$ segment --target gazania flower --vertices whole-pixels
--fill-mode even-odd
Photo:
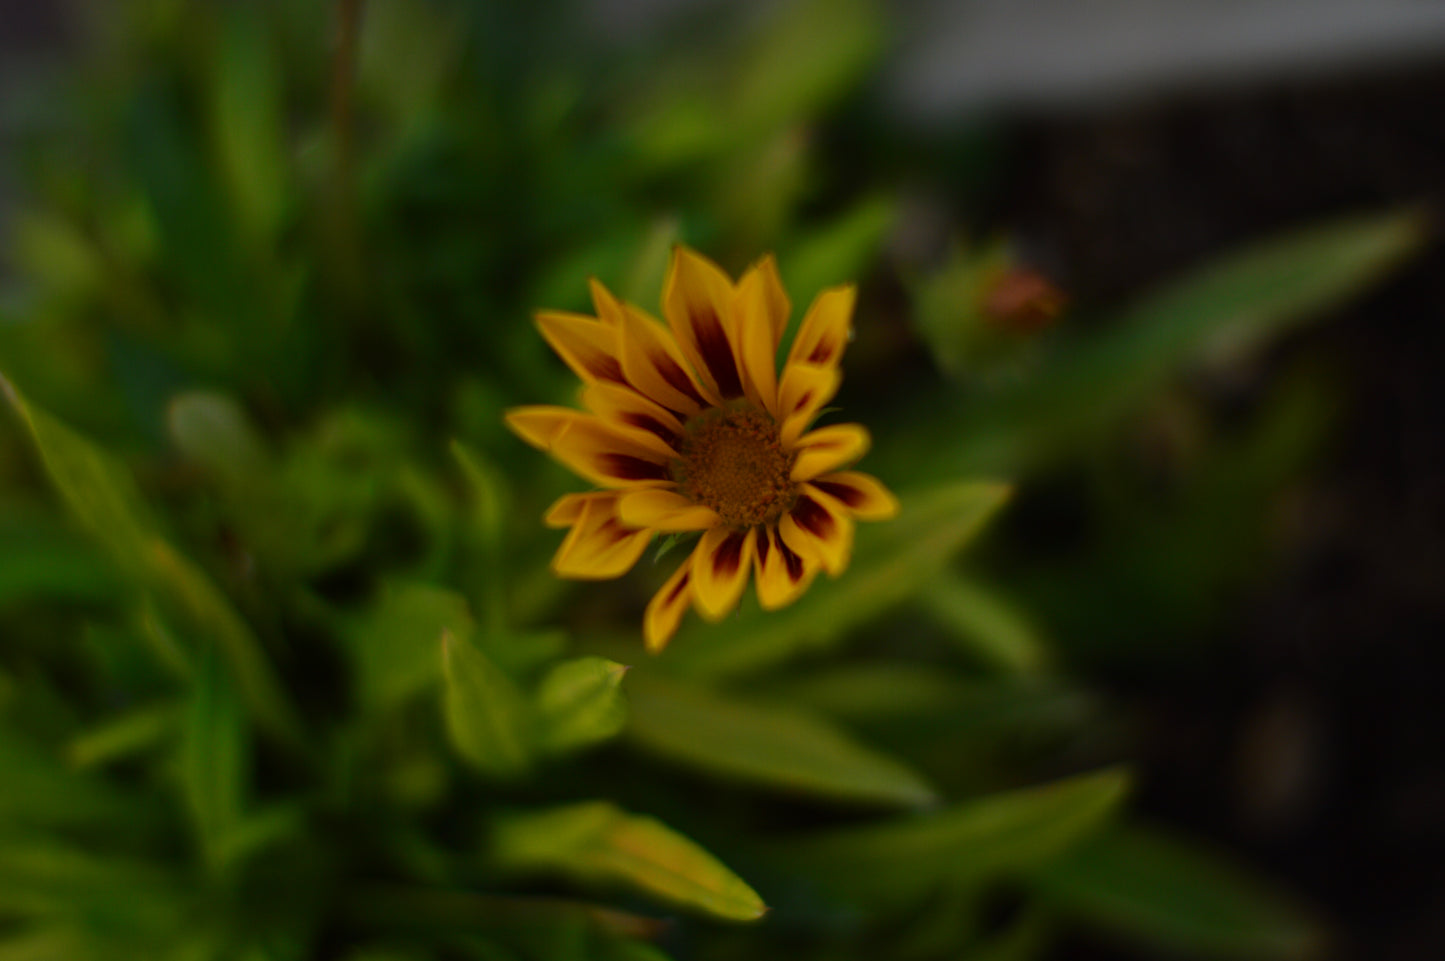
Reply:
[[[549,405],[509,410],[506,422],[520,436],[602,489],[562,496],[547,512],[546,524],[570,528],[551,565],[560,577],[609,580],[628,572],[657,533],[699,532],[693,551],[650,602],[643,622],[648,650],[658,651],[670,640],[689,604],[708,620],[718,621],[735,607],[753,571],[762,608],[777,609],[800,597],[820,570],[837,577],[850,561],[854,519],[883,520],[897,513],[897,501],[874,477],[844,469],[866,451],[870,437],[860,425],[847,424],[808,429],[840,384],[839,362],[849,337],[855,293],[851,286],[829,289],[818,296],[805,315],[779,377],[776,358],[791,308],[771,256],[761,259],[735,284],[713,262],[681,246],[674,253],[661,300],[667,326],[591,282],[596,317],[544,311],[536,319],[542,335],[583,381],[583,411]]]

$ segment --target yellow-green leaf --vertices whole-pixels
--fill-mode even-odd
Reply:
[[[986,482],[964,482],[899,493],[903,513],[893,522],[859,525],[852,566],[838,580],[819,579],[797,603],[778,612],[765,612],[750,606],[720,626],[689,622],[659,660],[663,668],[690,675],[734,675],[761,670],[809,649],[829,646],[863,623],[912,596],[977,534],[987,519],[1005,503],[1011,490],[1004,484]]]
[[[941,884],[978,880],[1002,874],[1014,874],[1055,856],[1104,827],[1127,792],[1128,778],[1123,771],[1107,770],[1038,787],[995,794],[940,811],[881,824],[835,831],[780,846],[776,853],[780,870],[804,874],[821,888],[847,900],[880,905],[910,903],[927,896]]]
[[[501,867],[522,874],[541,873],[565,876],[587,884],[625,884],[670,902],[726,920],[751,921],[761,917],[768,908],[745,882],[701,847],[653,818],[629,814],[608,803],[597,801],[505,817],[496,824],[493,836],[493,856]]]
[[[530,763],[532,733],[529,707],[512,679],[467,639],[445,632],[440,639],[446,689],[446,714],[452,743],[461,755],[481,771],[499,777],[512,777],[524,772]]]
[[[695,685],[653,677],[639,677],[629,683],[631,714],[629,736],[645,750],[713,775],[793,793],[852,801],[905,806],[927,805],[935,800],[935,792],[926,780],[903,763],[860,744],[823,717],[796,708],[734,701]]]
[[[621,731],[627,720],[626,704],[620,688],[627,666],[599,657],[584,657],[559,663],[543,678],[537,697],[540,742],[546,749],[556,752],[570,751],[609,739]]]

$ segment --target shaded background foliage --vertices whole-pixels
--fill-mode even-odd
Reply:
[[[24,75],[5,104],[10,205],[0,359],[14,416],[0,429],[0,775],[0,958],[295,958],[1164,957],[1429,957],[1439,949],[1439,715],[1434,696],[1440,396],[1431,348],[1442,293],[1426,215],[1444,159],[1428,110],[1439,76],[1324,83],[909,127],[880,93],[879,69],[910,22],[865,2],[694,9],[668,30],[598,33],[595,7],[369,1],[347,71],[348,5],[207,4],[146,0],[83,10],[71,76]],[[570,398],[570,382],[526,320],[536,306],[583,308],[589,273],[650,309],[675,241],[701,246],[732,271],[774,249],[798,312],[821,286],[857,278],[863,294],[840,405],[876,435],[868,465],[904,496],[904,517],[861,534],[852,571],[785,611],[688,626],[663,658],[643,661],[635,625],[671,557],[610,585],[557,584],[544,566],[556,539],[536,518],[573,481],[502,432],[505,405]],[[988,311],[989,295],[1014,266],[1041,267],[1073,300],[1062,320]]]

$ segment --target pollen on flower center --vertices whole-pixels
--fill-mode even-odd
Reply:
[[[750,405],[710,410],[694,418],[687,425],[679,459],[672,464],[673,476],[685,496],[716,511],[725,523],[739,528],[774,522],[795,503],[798,486],[789,478],[797,453],[783,450],[777,425],[769,415]]]

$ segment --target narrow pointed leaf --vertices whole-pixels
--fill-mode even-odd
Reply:
[[[927,896],[940,885],[1015,874],[1054,857],[1103,828],[1127,792],[1128,776],[1120,770],[1107,770],[1038,787],[995,794],[940,811],[871,826],[841,830],[783,845],[776,852],[779,869],[804,875],[825,890],[850,902],[883,905],[909,904]]]
[[[933,802],[936,796],[928,781],[901,762],[862,745],[826,719],[801,709],[732,700],[692,684],[651,677],[629,683],[631,714],[629,737],[645,750],[712,775],[787,792],[848,801],[903,806],[922,806]]]
[[[1284,896],[1231,863],[1195,845],[1150,829],[1121,827],[1105,833],[1034,869],[1028,883],[1056,910],[1101,927],[1130,936],[1161,951],[1207,957],[1291,961],[1320,956],[1325,946],[1324,934],[1317,922]]]
[[[246,734],[239,706],[213,654],[202,658],[183,734],[181,749],[182,779],[188,804],[207,863],[214,869],[221,867],[220,846],[223,838],[233,830],[242,813],[246,788],[247,753]]]
[[[594,801],[544,811],[510,816],[498,822],[493,833],[494,855],[500,866],[515,872],[557,874],[590,884],[624,884],[673,903],[726,920],[751,921],[761,917],[768,908],[746,883],[701,847],[651,817],[632,815],[606,802]]]
[[[0,376],[0,386],[26,424],[50,476],[73,515],[112,556],[118,567],[164,596],[185,613],[197,635],[217,645],[253,714],[274,734],[296,746],[302,741],[301,726],[254,633],[208,576],[163,537],[128,470],[104,450],[26,400],[11,383]]]
[[[1073,345],[1062,345],[1053,362],[1041,365],[1032,376],[991,397],[975,398],[965,405],[949,402],[944,413],[880,440],[875,462],[927,465],[927,470],[948,477],[980,471],[1016,474],[1084,444],[1168,383],[1188,363],[1225,348],[1233,350],[1261,341],[1347,300],[1386,276],[1422,247],[1429,237],[1428,222],[1416,210],[1322,223],[1254,243],[1162,287],[1125,311],[1117,323]],[[957,443],[938,444],[943,436],[959,439]]]

